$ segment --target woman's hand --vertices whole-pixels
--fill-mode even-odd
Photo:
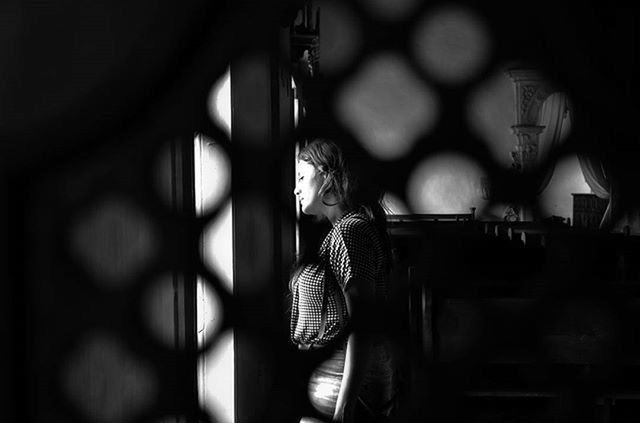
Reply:
[[[348,313],[356,331],[349,333],[345,355],[345,364],[342,381],[338,395],[336,407],[333,420],[342,423],[353,423],[355,416],[355,411],[359,392],[365,375],[369,366],[369,355],[372,347],[370,337],[366,325],[366,317],[371,315],[373,299],[373,283],[364,280],[352,279],[349,284],[349,289],[344,292]]]

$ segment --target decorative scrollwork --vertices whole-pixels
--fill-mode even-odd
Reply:
[[[524,85],[521,89],[521,99],[520,110],[521,116],[525,116],[531,104],[537,90],[537,85]]]
[[[511,204],[507,206],[503,214],[503,220],[509,222],[515,222],[520,220],[520,208],[516,205]]]

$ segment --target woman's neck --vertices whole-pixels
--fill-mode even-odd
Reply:
[[[325,212],[325,215],[327,218],[331,223],[333,225],[344,215],[346,211],[340,206],[338,205],[334,205],[336,206],[328,206]]]

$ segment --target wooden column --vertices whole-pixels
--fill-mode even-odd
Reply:
[[[268,413],[270,399],[278,388],[276,369],[278,342],[285,342],[283,297],[288,277],[288,270],[294,255],[294,221],[288,217],[288,207],[293,213],[293,147],[288,138],[293,122],[293,96],[290,73],[282,64],[277,54],[262,52],[231,64],[233,226],[234,248],[234,295],[236,299],[238,318],[234,337],[236,394],[236,423],[264,421]],[[288,35],[288,30],[282,29],[276,36]]]

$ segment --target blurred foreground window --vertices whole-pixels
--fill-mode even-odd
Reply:
[[[204,229],[200,244],[201,259],[220,281],[230,294],[233,289],[233,268],[232,205],[229,197],[231,173],[230,161],[225,151],[218,142],[202,135],[196,135],[194,139],[194,171],[196,216],[202,216],[217,210],[217,214]],[[222,303],[215,291],[202,277],[198,275],[197,286],[197,314],[198,346],[201,347],[210,341],[211,336],[217,336],[215,344],[200,356],[198,364],[198,394],[201,407],[215,417],[216,421],[227,423],[234,422],[234,374],[233,331],[218,333],[223,315],[221,307]],[[231,130],[230,83],[230,74],[228,70],[213,89],[212,96],[214,120],[230,134]]]

